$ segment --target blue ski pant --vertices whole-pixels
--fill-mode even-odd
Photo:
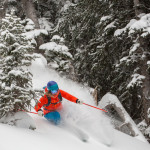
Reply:
[[[52,122],[56,125],[58,125],[60,122],[61,118],[60,113],[56,111],[51,111],[53,112],[48,113],[45,115],[44,116],[48,121]]]

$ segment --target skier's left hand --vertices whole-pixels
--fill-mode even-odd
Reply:
[[[44,116],[43,111],[41,109],[37,112],[40,117]]]
[[[79,104],[83,104],[83,101],[78,99],[77,99],[76,103]]]

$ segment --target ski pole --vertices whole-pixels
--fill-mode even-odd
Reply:
[[[17,110],[19,111],[28,112],[28,113],[39,114],[37,112],[33,112],[22,110]]]
[[[102,109],[99,108],[85,103],[82,104],[92,107],[96,109],[101,110],[105,112],[108,112],[106,110]]]

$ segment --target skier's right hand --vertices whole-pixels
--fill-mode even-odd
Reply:
[[[44,117],[43,111],[41,109],[37,112],[38,114],[38,115],[42,117],[43,115]]]
[[[83,105],[83,101],[78,99],[77,99],[76,103],[81,105],[82,103]]]

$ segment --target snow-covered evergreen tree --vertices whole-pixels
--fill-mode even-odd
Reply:
[[[150,13],[149,8],[150,1],[146,0],[140,1],[126,0],[128,1],[121,0],[117,1],[95,0],[80,0],[75,4],[71,3],[67,5],[66,9],[63,9],[61,18],[58,23],[57,30],[61,36],[62,34],[68,43],[69,48],[72,50],[74,58],[75,71],[78,77],[79,81],[88,83],[92,87],[101,86],[97,91],[101,98],[106,92],[110,91],[118,96],[120,101],[131,116],[135,120],[140,118],[141,122],[143,117],[149,126],[150,122],[149,113],[150,102],[149,98],[150,92],[150,65],[149,34],[149,14],[143,14],[146,13]]]
[[[57,35],[54,35],[51,40],[51,42],[47,43],[44,44],[40,46],[40,49],[45,51],[45,55],[47,59],[48,65],[55,69],[55,70],[59,71],[60,74],[64,73],[68,73],[70,72],[71,74],[71,64],[72,56],[70,52],[69,51],[68,47],[64,45],[64,39],[61,37]]]
[[[130,41],[130,44],[128,48],[126,48],[126,51],[122,51],[119,62],[117,64],[116,62],[114,73],[117,77],[112,81],[112,91],[119,95],[120,99],[132,117],[138,119],[136,118],[144,119],[147,124],[147,128],[150,124],[150,118],[149,120],[150,110],[150,74],[148,62],[150,61],[150,51],[149,46],[150,42],[149,41],[150,33],[148,29],[149,28],[150,20],[150,14],[142,14],[139,20],[133,19],[127,24],[124,28],[116,30],[115,35],[118,38],[123,40],[123,37],[129,41]],[[122,46],[125,47],[126,43],[123,43]]]
[[[9,112],[14,112],[20,109],[27,109],[30,105],[31,100],[33,97],[32,82],[32,78],[31,80],[32,75],[26,68],[25,66],[29,66],[33,57],[31,54],[33,50],[33,46],[31,46],[30,41],[26,39],[27,38],[21,34],[24,33],[24,27],[21,23],[21,20],[14,15],[13,10],[11,14],[7,14],[5,18],[3,19],[2,20],[2,26],[0,32],[0,44],[1,66],[1,70],[2,72],[0,76],[0,83],[1,81],[0,88],[0,117],[7,114]]]
[[[105,1],[93,0],[94,1],[86,0],[78,0],[80,1],[76,4],[71,3],[67,5],[67,9],[63,9],[63,16],[60,24],[58,29],[59,33],[62,33],[67,41],[70,49],[71,49],[74,56],[75,71],[78,76],[79,81],[85,82],[89,85],[94,88],[100,85],[101,87],[101,96],[103,96],[106,92],[110,90],[111,73],[114,61],[113,55],[115,55],[114,51],[115,47],[112,43],[114,42],[113,36],[113,32],[114,32],[118,25],[120,20],[115,20],[116,14],[113,14],[115,6],[113,2],[109,1]],[[123,14],[121,11],[117,15]],[[126,14],[123,15],[126,17]],[[100,88],[97,90],[100,91]]]

